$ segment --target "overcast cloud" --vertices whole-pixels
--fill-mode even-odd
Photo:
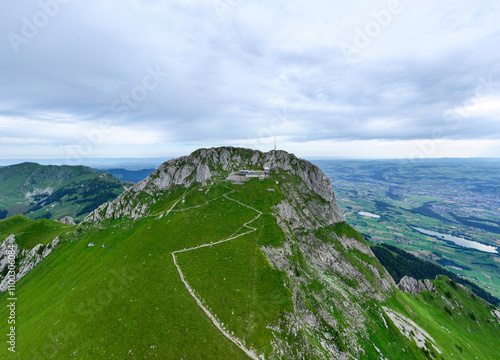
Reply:
[[[500,5],[499,1],[431,0],[354,0],[349,2],[333,0],[211,0],[207,1],[103,0],[2,1],[0,19],[0,159],[104,157],[154,157],[182,155],[198,148],[223,145],[246,146],[265,150],[273,148],[275,136],[279,147],[302,156],[379,157],[500,156]]]

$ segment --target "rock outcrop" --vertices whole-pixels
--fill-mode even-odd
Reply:
[[[76,225],[76,223],[75,223],[73,218],[68,216],[65,217],[57,221],[59,222],[67,225]]]
[[[417,294],[424,290],[434,292],[436,292],[436,288],[434,284],[427,279],[423,280],[416,280],[415,278],[404,276],[400,281],[398,285],[397,284],[398,289],[404,292],[415,294]]]
[[[40,243],[31,249],[20,250],[15,240],[15,235],[11,235],[0,243],[0,274],[0,292],[6,291],[11,283],[19,281],[22,278],[40,262],[51,253],[58,244],[60,240],[58,236],[50,243],[45,246]],[[14,270],[8,267],[12,264],[12,261],[17,261],[18,267],[17,271]]]
[[[11,235],[4,240],[4,241],[0,242],[0,273],[4,274],[3,273],[8,266],[12,259],[16,259],[18,255],[19,251],[18,247],[15,241],[15,235]]]

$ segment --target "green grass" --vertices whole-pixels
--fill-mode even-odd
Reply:
[[[340,222],[342,223],[337,223],[331,226],[331,228],[336,235],[339,236],[344,236],[344,235],[350,238],[353,238],[358,240],[364,242],[364,237],[358,232],[354,229],[346,222]]]
[[[54,238],[72,230],[73,226],[66,225],[61,223],[45,219],[37,220],[32,220],[22,215],[17,215],[6,219],[0,220],[0,239],[2,241],[13,233],[16,237],[16,242],[22,249],[30,249],[39,244],[45,245],[53,240]]]
[[[458,287],[450,285],[448,278],[441,277],[434,282],[440,294],[446,298],[446,294],[452,295],[450,299],[455,309],[450,308],[441,297],[426,291],[418,296],[396,292],[394,297],[387,304],[425,329],[435,340],[439,349],[444,353],[444,358],[449,358],[460,359],[495,359],[498,354],[498,332],[500,328],[498,321],[494,320],[491,314],[492,307],[481,299],[471,293],[464,291]],[[475,321],[471,318],[470,313],[474,314]],[[447,306],[452,315],[447,311]]]
[[[186,280],[196,291],[199,296],[225,326],[239,338],[244,339],[246,344],[256,349],[261,353],[270,353],[272,349],[273,331],[267,327],[271,326],[277,327],[287,312],[293,312],[290,291],[284,285],[286,281],[286,275],[270,266],[265,256],[258,248],[259,243],[269,243],[269,237],[275,235],[262,230],[219,245],[178,254],[178,262],[185,275]],[[264,221],[258,220],[251,225],[262,229]]]
[[[227,200],[222,199],[205,209],[203,217],[198,210],[174,213],[159,222],[151,218],[139,221],[134,228],[124,230],[120,220],[112,222],[106,230],[89,231],[88,235],[75,242],[69,242],[70,237],[18,284],[18,316],[23,319],[18,326],[18,341],[31,346],[21,346],[14,358],[29,359],[38,354],[43,358],[68,358],[77,350],[78,358],[124,358],[129,352],[147,354],[159,354],[159,358],[193,358],[193,354],[205,354],[206,358],[218,359],[219,352],[227,353],[232,358],[245,358],[243,353],[230,342],[222,337],[206,316],[197,306],[181,282],[171,256],[172,251],[199,244],[219,236],[230,236],[246,216],[241,206],[226,207]],[[226,210],[223,222],[212,223],[218,217],[222,207]],[[86,245],[92,241],[97,245],[90,248]],[[95,344],[91,346],[80,346],[89,342]],[[249,221],[254,214],[248,214]]]
[[[131,183],[122,182],[108,173],[98,172],[90,168],[82,166],[46,166],[33,163],[24,163],[5,167],[0,169],[0,218],[11,216],[22,213],[26,214],[33,219],[45,218],[58,220],[66,216],[71,216],[77,221],[81,221],[90,212],[106,201],[112,200],[122,193],[125,185],[131,185]]]
[[[21,359],[52,358],[68,359],[76,350],[77,358],[122,358],[128,356],[128,352],[153,355],[163,358],[195,358],[201,353],[208,359],[218,359],[221,353],[231,358],[245,358],[245,354],[220,333],[196,304],[181,282],[171,256],[173,251],[219,240],[243,231],[242,225],[257,216],[255,211],[219,196],[230,191],[212,187],[207,195],[212,201],[206,206],[183,211],[174,211],[158,221],[155,216],[136,221],[132,228],[124,219],[109,221],[104,229],[80,229],[73,235],[63,236],[63,244],[17,284],[19,324],[17,328],[19,348],[13,358]],[[258,225],[271,230],[262,233],[248,244],[249,248],[241,252],[240,265],[244,266],[244,257],[253,251],[260,281],[252,285],[267,290],[282,282],[283,275],[269,267],[257,246],[261,244],[279,244],[281,234],[274,219],[264,215]],[[195,206],[200,204],[204,196],[195,186],[177,210],[185,210],[188,204]],[[178,191],[156,203],[157,210],[166,207],[178,198]],[[257,304],[272,298],[273,294],[259,293],[255,299]],[[214,267],[220,273],[228,270],[221,267]],[[6,296],[2,294],[0,304],[6,303]],[[290,307],[284,299],[283,310]],[[4,306],[0,312],[0,317],[5,315]],[[91,242],[96,243],[94,247],[86,246]],[[92,346],[81,345],[92,342]]]
[[[276,184],[274,178],[267,178],[260,180],[254,178],[240,185],[227,184],[226,186],[231,189],[236,190],[236,192],[229,197],[238,200],[263,212],[269,212],[272,206],[277,204],[283,200],[284,196]],[[276,192],[268,192],[267,189],[272,189]]]

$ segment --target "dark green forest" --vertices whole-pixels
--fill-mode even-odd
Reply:
[[[446,275],[452,282],[461,284],[465,286],[478,296],[496,306],[500,305],[500,300],[496,297],[487,292],[468,280],[460,277],[448,270],[440,266],[418,258],[411,254],[394,246],[386,244],[377,245],[373,243],[372,249],[377,258],[388,271],[397,284],[405,276],[413,277],[418,280],[428,279],[433,280],[439,275]]]

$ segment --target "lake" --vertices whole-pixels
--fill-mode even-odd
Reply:
[[[498,253],[497,247],[483,244],[478,242],[471,241],[458,237],[433,231],[421,228],[415,227],[411,227],[414,229],[423,234],[433,236],[439,239],[444,240],[451,241],[460,246],[468,248],[472,248],[481,251],[491,253]]]

